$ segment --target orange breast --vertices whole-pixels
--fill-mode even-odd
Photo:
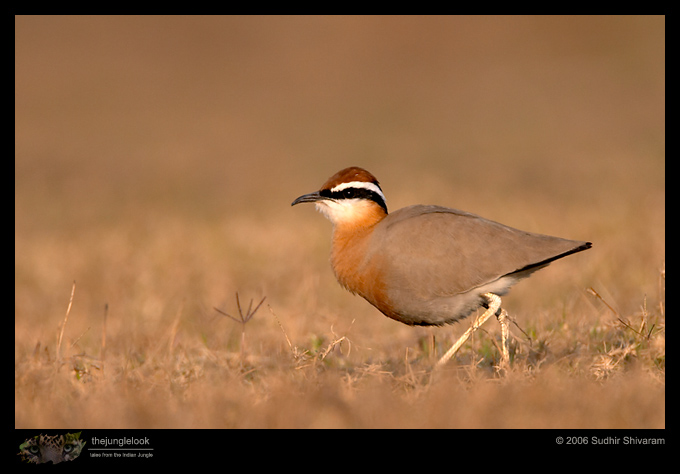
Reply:
[[[369,221],[353,225],[337,226],[334,229],[331,256],[331,262],[332,268],[340,284],[351,292],[360,295],[388,316],[393,317],[391,308],[385,298],[386,293],[381,271],[384,267],[381,263],[381,256],[371,241],[374,227],[381,219],[373,219]]]

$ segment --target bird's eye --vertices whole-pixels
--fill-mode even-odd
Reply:
[[[343,198],[347,199],[351,199],[356,197],[356,190],[352,188],[348,188],[344,190],[343,191]]]

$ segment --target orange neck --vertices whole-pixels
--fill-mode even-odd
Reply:
[[[382,292],[379,275],[370,270],[376,266],[370,264],[371,254],[370,249],[371,237],[375,227],[387,215],[380,207],[376,206],[362,215],[362,219],[347,223],[335,223],[333,234],[331,256],[331,264],[334,272],[340,284],[353,293],[359,294],[371,302],[375,301]]]

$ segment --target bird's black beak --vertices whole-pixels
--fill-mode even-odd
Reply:
[[[311,202],[315,202],[325,199],[321,195],[319,191],[303,195],[297,198],[292,202],[291,206],[293,206],[300,203]]]

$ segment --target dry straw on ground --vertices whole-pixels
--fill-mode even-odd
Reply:
[[[37,345],[31,353],[17,355],[16,380],[17,424],[24,427],[282,427],[402,427],[549,428],[560,427],[631,428],[664,426],[665,336],[663,306],[644,302],[638,313],[622,317],[605,306],[599,325],[591,326],[571,316],[536,322],[536,326],[513,331],[512,368],[499,374],[498,330],[481,331],[449,366],[433,374],[434,363],[449,342],[440,330],[433,340],[424,332],[419,335],[399,330],[394,336],[399,341],[377,350],[365,346],[369,336],[356,341],[352,322],[341,333],[332,326],[307,335],[288,318],[279,317],[272,306],[256,315],[239,331],[206,313],[190,325],[178,323],[189,316],[184,313],[147,328],[145,334],[118,326],[115,337],[109,334],[106,360],[102,357],[104,347],[97,347],[94,328],[103,327],[104,312],[90,316],[85,336],[66,326],[66,335],[72,334],[60,360],[53,354],[51,344]]]

